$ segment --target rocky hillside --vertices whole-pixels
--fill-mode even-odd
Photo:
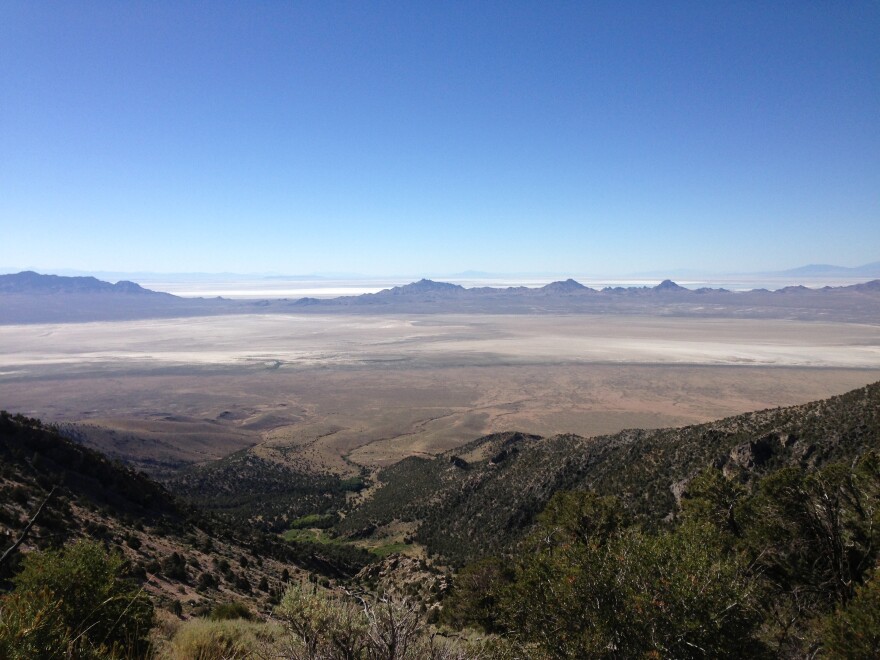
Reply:
[[[647,526],[656,526],[677,511],[677,499],[691,477],[710,465],[722,468],[728,476],[745,482],[786,464],[817,468],[831,461],[849,460],[868,449],[880,447],[880,382],[837,397],[794,407],[760,411],[681,429],[631,430],[595,438],[564,435],[546,438],[516,433],[490,435],[430,460],[413,457],[383,470],[370,494],[337,525],[339,533],[359,537],[393,521],[415,523],[414,539],[455,564],[504,550],[522,537],[555,491],[590,488],[600,494],[616,494]]]
[[[310,573],[322,580],[351,576],[375,558],[371,554],[352,548],[282,541],[277,535],[267,534],[248,526],[236,526],[183,503],[144,474],[134,471],[68,439],[37,421],[0,411],[0,551],[5,552],[21,537],[29,521],[40,511],[23,543],[0,568],[0,582],[10,578],[23,554],[36,548],[57,547],[77,538],[92,538],[122,552],[129,561],[131,574],[144,582],[148,592],[175,612],[205,612],[218,602],[239,600],[255,611],[269,611],[283,590],[285,580]]]

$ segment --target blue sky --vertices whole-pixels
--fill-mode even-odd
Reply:
[[[860,2],[228,2],[6,2],[0,11],[0,267],[131,271],[436,273],[466,270],[611,274],[662,269],[767,270],[818,262],[852,266],[880,259],[880,2]]]

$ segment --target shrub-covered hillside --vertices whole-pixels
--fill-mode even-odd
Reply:
[[[470,626],[499,634],[534,658],[624,658],[647,657],[702,658],[876,658],[880,652],[880,619],[877,564],[880,553],[880,453],[870,450],[854,461],[829,464],[822,468],[783,467],[745,485],[716,468],[707,468],[691,481],[682,496],[682,510],[670,524],[656,530],[646,529],[617,498],[586,491],[556,493],[540,516],[533,532],[505,557],[479,561],[460,571],[444,604],[443,618],[453,626]]]
[[[223,600],[241,599],[266,612],[277,601],[289,576],[308,571],[331,577],[351,576],[376,558],[355,548],[282,541],[277,535],[223,521],[180,501],[159,484],[144,475],[69,440],[36,420],[0,411],[0,537],[4,540],[0,552],[5,552],[24,536],[20,545],[0,566],[0,586],[8,587],[24,556],[33,550],[59,548],[80,539],[92,539],[123,554],[129,576],[146,584],[147,591],[174,611],[202,611]]]
[[[358,490],[362,485],[361,479],[356,477],[346,479],[334,474],[313,472],[259,456],[245,449],[208,464],[187,468],[165,482],[173,492],[194,505],[214,513],[233,523],[256,526],[269,531],[285,531],[291,521],[303,516],[336,512],[344,505],[347,493]]]
[[[337,527],[341,533],[357,535],[393,520],[417,521],[416,541],[457,564],[503,550],[523,536],[556,491],[591,489],[600,495],[616,495],[634,515],[652,527],[676,512],[676,500],[690,479],[705,467],[715,466],[732,478],[747,481],[785,465],[820,467],[832,461],[849,460],[868,449],[880,447],[880,382],[827,400],[792,407],[760,411],[681,429],[632,430],[590,439],[569,435],[544,438],[517,433],[493,434],[430,460],[412,457],[382,471],[372,496],[350,512]]]

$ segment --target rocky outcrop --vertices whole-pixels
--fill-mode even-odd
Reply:
[[[770,459],[773,454],[773,445],[770,439],[773,436],[765,436],[765,437],[736,446],[729,453],[730,462],[739,467],[749,470],[762,466]]]

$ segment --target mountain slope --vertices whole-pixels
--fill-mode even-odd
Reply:
[[[272,534],[264,534],[250,527],[230,525],[183,503],[145,475],[109,460],[99,453],[71,441],[34,420],[0,411],[0,538],[3,552],[13,544],[42,502],[47,502],[20,551],[56,546],[81,537],[94,538],[122,552],[131,563],[131,574],[145,581],[147,591],[167,605],[179,600],[192,612],[204,611],[216,602],[234,599],[247,602],[251,608],[268,611],[283,589],[282,576],[286,573],[303,576],[307,570],[331,576],[352,575],[373,559],[366,553],[350,550],[344,553],[306,543],[285,543]],[[3,564],[0,584],[15,571],[16,561]]]
[[[232,301],[179,298],[170,294],[146,289],[133,282],[121,281],[113,284],[91,277],[71,277],[41,274],[27,271],[15,274],[0,275],[0,324],[64,323],[73,322],[108,321],[206,315],[222,313],[233,307]]]
[[[840,396],[795,407],[761,411],[681,429],[635,430],[594,438],[565,435],[545,438],[517,433],[493,434],[432,459],[409,458],[382,471],[369,499],[350,511],[338,526],[340,532],[357,536],[394,520],[418,522],[415,539],[456,564],[504,550],[522,536],[555,491],[590,488],[601,494],[615,494],[644,522],[652,527],[676,511],[676,496],[696,473],[713,464],[730,476],[748,481],[753,476],[790,463],[817,467],[831,461],[848,460],[869,448],[880,448],[880,382]]]
[[[121,294],[149,295],[167,297],[172,297],[167,294],[151,291],[129,281],[120,281],[114,284],[91,277],[71,277],[39,274],[32,271],[26,271],[15,274],[0,275],[0,293],[28,294],[32,295],[61,293],[70,294],[106,294],[110,293]]]

